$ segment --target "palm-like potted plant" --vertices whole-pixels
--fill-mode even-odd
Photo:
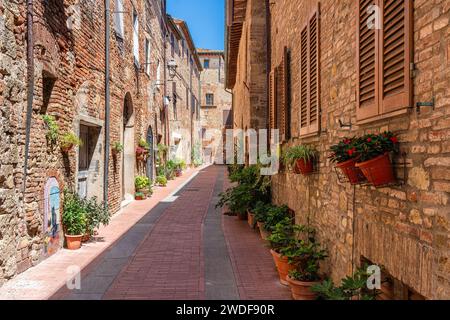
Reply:
[[[320,248],[320,246],[315,240],[314,236],[315,232],[314,229],[304,226],[294,226],[295,240],[289,245],[280,250],[281,254],[288,259],[289,264],[294,267],[289,273],[287,280],[291,289],[292,295],[295,300],[314,300],[317,298],[317,294],[311,290],[311,287],[319,283],[321,276],[319,273],[320,267],[320,261],[324,260],[327,256],[326,251]]]
[[[361,169],[364,175],[370,183],[377,187],[389,184],[395,182],[395,177],[389,154],[393,152],[398,152],[399,147],[397,138],[390,132],[386,132],[377,135],[373,134],[368,134],[359,140],[355,148],[359,158],[356,167]]]
[[[62,221],[64,228],[67,248],[70,250],[78,250],[81,246],[81,241],[87,229],[87,214],[85,206],[82,205],[80,200],[78,196],[74,193],[69,191],[65,191],[64,196],[64,204],[63,208]]]
[[[285,217],[281,222],[277,223],[273,229],[271,235],[267,239],[269,243],[271,249],[271,253],[273,257],[279,276],[281,284],[288,285],[287,277],[290,271],[294,270],[294,266],[290,264],[288,259],[282,252],[283,249],[292,246],[295,241],[295,237],[294,226],[291,218]]]
[[[313,173],[314,169],[314,161],[317,157],[317,152],[313,146],[307,145],[299,145],[290,148],[287,150],[284,157],[286,166],[296,166],[298,170],[301,174],[306,175]]]
[[[71,150],[76,146],[82,146],[83,144],[82,140],[76,135],[72,132],[69,132],[65,134],[60,138],[60,145],[61,149],[64,153],[68,153]]]
[[[336,163],[336,167],[346,176],[351,184],[357,184],[361,182],[366,180],[366,179],[361,170],[355,166],[359,156],[356,147],[359,143],[359,139],[355,138],[345,138],[338,143],[338,144],[331,146],[332,153],[329,158],[332,162]]]

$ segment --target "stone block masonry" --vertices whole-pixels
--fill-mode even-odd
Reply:
[[[291,138],[282,146],[284,150],[293,145],[308,144],[316,146],[320,153],[320,172],[307,178],[284,171],[273,178],[273,201],[278,204],[286,204],[295,211],[297,223],[311,223],[318,231],[318,240],[328,248],[330,255],[323,269],[337,282],[365,261],[384,266],[388,275],[397,283],[395,298],[404,299],[421,296],[430,299],[448,299],[450,295],[449,251],[450,223],[449,155],[450,76],[450,6],[448,1],[413,1],[414,70],[413,77],[413,107],[418,102],[428,102],[435,98],[435,110],[424,106],[418,114],[414,108],[408,109],[402,114],[363,122],[357,120],[357,1],[320,1],[319,30],[320,94],[320,133],[303,136],[300,131],[300,90],[301,33],[319,2],[309,1],[276,0],[269,3],[270,59],[271,69],[279,65],[286,46],[289,52],[290,96],[289,123]],[[386,131],[393,131],[399,138],[402,152],[406,153],[407,167],[404,185],[380,189],[364,186],[353,187],[340,182],[334,172],[334,165],[328,160],[330,147],[344,137],[360,136],[366,133]],[[239,57],[236,66],[230,64],[229,69],[237,68],[237,80],[233,90],[234,100],[235,127],[244,129],[246,124],[240,120],[249,109],[248,97],[243,91],[245,79],[252,75],[244,61],[256,53],[252,46],[245,46],[246,39],[259,37],[257,30],[246,36],[246,28],[257,16],[252,9],[254,1],[248,0],[246,4],[247,11],[238,53]],[[266,77],[248,88],[263,88],[267,82],[268,72]],[[264,70],[268,59],[261,61],[256,68]],[[352,124],[351,129],[341,127],[339,122]],[[261,92],[260,100],[267,96]]]
[[[131,198],[134,192],[134,175],[139,174],[151,174],[154,169],[135,161],[135,149],[140,139],[164,137],[167,130],[163,100],[164,91],[157,81],[164,83],[165,77],[157,78],[164,66],[165,8],[156,0],[141,1],[133,6],[132,2],[124,1],[123,11],[131,14],[118,14],[117,1],[111,1],[111,36],[109,40],[111,48],[111,95],[110,140],[111,144],[118,142],[124,144],[124,152],[105,161],[105,40],[104,3],[97,1],[86,1],[74,3],[70,1],[34,1],[34,14],[33,25],[34,41],[35,85],[31,129],[31,138],[26,193],[22,194],[24,178],[25,122],[27,101],[26,18],[26,8],[24,2],[0,0],[0,134],[2,140],[0,146],[0,284],[41,261],[51,254],[46,248],[48,244],[47,226],[44,226],[45,205],[44,192],[50,178],[56,179],[61,191],[65,188],[72,188],[84,196],[103,198],[104,165],[109,166],[108,194],[108,204],[112,214],[118,212],[124,199]],[[82,138],[84,147],[76,148],[64,156],[57,145],[52,145],[46,140],[47,128],[42,118],[43,114],[55,116],[61,135],[71,131]],[[136,29],[132,17],[133,9],[140,22]],[[63,233],[61,228],[57,248],[62,246]],[[137,35],[139,45],[137,51],[133,37],[133,33]],[[146,55],[146,40],[151,48],[151,54]],[[117,26],[118,18],[123,24],[123,33]]]

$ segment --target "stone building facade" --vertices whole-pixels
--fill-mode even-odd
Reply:
[[[203,158],[205,163],[213,163],[217,160],[218,164],[224,162],[223,153],[223,139],[226,129],[232,129],[233,125],[233,119],[231,111],[232,99],[232,95],[225,88],[225,69],[224,52],[220,51],[203,49],[198,49],[201,63],[203,67],[203,71],[201,74],[202,91],[201,104],[201,122],[203,142]]]
[[[187,24],[185,21],[168,16],[168,22],[169,30],[167,38],[167,52],[166,50],[167,61],[173,60],[177,67],[176,74],[173,79],[168,79],[168,95],[170,100],[168,109],[170,125],[170,159],[184,160],[187,164],[191,164],[193,160],[193,155],[197,149],[201,141],[200,132],[200,118],[199,99],[201,87],[200,84],[200,75],[202,68],[194,42],[192,38]]]
[[[54,201],[52,209],[61,210],[63,188],[70,188],[87,197],[97,197],[101,202],[106,194],[110,213],[116,213],[134,197],[134,177],[138,174],[154,175],[153,156],[145,163],[136,162],[135,149],[141,138],[153,144],[168,143],[168,111],[164,106],[165,84],[165,38],[167,26],[164,0],[133,1],[127,0],[111,1],[109,25],[111,30],[110,39],[110,117],[106,119],[105,45],[105,33],[105,9],[103,1],[33,1],[33,57],[27,62],[27,7],[21,2],[2,0],[0,4],[0,133],[2,137],[0,167],[0,284],[44,259],[62,247],[64,237],[59,212],[50,212],[49,202]],[[43,119],[45,115],[54,116],[60,135],[71,132],[81,138],[83,145],[64,154],[57,144],[52,144],[47,137],[48,129]],[[32,98],[31,123],[27,127],[27,80],[30,76],[34,87]],[[28,163],[25,177],[25,140],[27,129],[30,133]],[[110,149],[115,143],[121,143],[125,150],[114,156]],[[34,73],[27,74],[30,61],[34,61]],[[104,136],[108,121],[110,130],[109,139]],[[110,156],[105,160],[107,149]]]
[[[320,154],[318,172],[308,177],[283,171],[272,178],[273,201],[278,204],[286,204],[295,211],[297,223],[309,223],[318,230],[318,239],[328,249],[329,257],[322,268],[336,283],[366,261],[385,267],[384,275],[389,281],[389,297],[397,299],[448,299],[450,295],[450,148],[450,24],[450,5],[448,1],[390,1],[388,5],[394,7],[404,23],[401,29],[402,53],[403,72],[411,79],[411,89],[405,80],[404,87],[407,96],[411,93],[411,99],[405,103],[392,103],[379,109],[363,110],[364,92],[359,90],[358,59],[368,58],[359,54],[359,48],[368,49],[367,38],[360,38],[358,30],[367,37],[374,36],[360,29],[366,21],[360,22],[359,17],[366,17],[364,12],[357,9],[368,1],[347,0],[339,1],[281,0],[228,2],[227,71],[227,86],[233,89],[235,128],[242,128],[253,120],[248,113],[253,107],[246,94],[252,87],[261,88],[260,96],[253,101],[269,100],[270,73],[282,64],[286,67],[287,135],[281,146],[284,151],[292,145],[305,144],[315,145]],[[389,130],[399,136],[401,151],[406,157],[399,157],[394,161],[407,164],[397,166],[399,185],[379,189],[367,186],[352,186],[339,180],[329,159],[330,147],[343,138],[380,132]],[[316,65],[318,110],[314,117],[302,118],[302,105],[306,100],[302,96],[302,63],[312,56],[312,49],[317,60],[309,60],[307,65]],[[252,77],[244,60],[261,51],[245,44],[248,38],[259,38],[265,29],[269,38],[267,59],[259,59],[259,70],[265,70],[265,78],[244,89],[243,78]],[[259,28],[249,35],[245,33],[255,20],[260,22]],[[434,108],[416,106],[434,100]],[[381,29],[391,33],[392,24],[386,23]],[[247,113],[245,123],[238,119]],[[277,92],[276,97],[281,100],[281,93]],[[269,111],[269,102],[263,107]]]

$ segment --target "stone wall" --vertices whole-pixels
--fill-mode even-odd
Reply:
[[[287,204],[295,211],[298,223],[310,223],[318,229],[319,240],[327,247],[330,255],[323,268],[337,281],[351,272],[364,259],[383,266],[390,275],[401,282],[405,289],[435,299],[450,297],[449,241],[450,231],[449,174],[450,84],[450,6],[448,1],[414,1],[414,52],[416,68],[414,78],[414,103],[436,99],[436,111],[425,107],[419,115],[414,109],[401,116],[383,119],[365,124],[357,123],[356,114],[356,13],[354,1],[320,1],[320,51],[321,131],[319,135],[307,138],[299,137],[299,35],[315,5],[315,1],[300,1],[278,0],[271,5],[271,27],[272,69],[281,61],[284,45],[290,49],[291,99],[291,128],[292,138],[283,148],[300,143],[315,145],[320,152],[320,168],[318,173],[307,178],[285,172],[278,175],[273,179],[274,199],[278,204]],[[352,136],[389,130],[399,135],[402,152],[406,152],[407,167],[405,184],[397,187],[379,189],[361,186],[353,187],[339,181],[328,159],[330,146],[346,136]],[[344,123],[352,123],[352,129],[340,128],[339,119]],[[403,174],[399,167],[399,176]]]
[[[86,130],[90,148],[86,173],[87,196],[98,196],[99,201],[103,199],[105,128],[105,28],[103,3],[94,1],[75,2],[71,1],[34,1],[34,42],[35,81],[28,174],[26,182],[26,192],[22,195],[26,104],[26,7],[14,1],[1,0],[0,5],[0,91],[1,112],[0,131],[2,137],[0,171],[0,283],[36,264],[49,255],[45,249],[47,245],[47,228],[44,224],[44,190],[49,178],[56,178],[61,188],[80,189],[80,148],[75,148],[67,154],[62,153],[58,145],[51,145],[46,138],[47,129],[42,118],[43,114],[55,116],[61,134],[72,131],[77,135]],[[134,175],[140,173],[146,174],[144,165],[136,163],[134,150],[140,138],[146,138],[148,129],[151,125],[155,137],[164,135],[165,126],[161,121],[163,91],[157,89],[156,80],[157,66],[152,64],[148,75],[135,65],[133,55],[132,2],[125,2],[124,24],[123,40],[116,35],[114,12],[111,16],[111,102],[110,143],[119,142],[125,143],[125,152],[109,159],[109,176],[108,203],[111,213],[120,211],[125,186],[132,186],[127,192],[134,192]],[[141,21],[139,33],[139,62],[145,62],[144,49],[144,39],[148,38],[152,43],[152,60],[164,58],[164,35],[162,22],[165,16],[161,11],[160,1],[150,1],[153,8],[151,15],[146,15],[143,0],[136,8]],[[131,175],[122,179],[122,165],[127,167]],[[125,100],[131,112],[124,116]],[[124,117],[131,119],[124,127]],[[58,247],[62,247],[62,231]],[[113,0],[111,12],[115,9]],[[148,17],[149,27],[145,25]]]
[[[201,109],[201,121],[202,129],[205,134],[203,142],[204,158],[205,162],[212,163],[216,160],[223,158],[223,149],[221,146],[223,142],[223,136],[226,125],[224,117],[225,113],[229,113],[232,118],[231,110],[232,96],[226,89],[224,84],[225,74],[223,52],[207,50],[199,50],[200,58],[203,65],[205,60],[209,60],[209,68],[204,68],[201,76],[202,86]],[[213,94],[214,100],[212,105],[208,105],[206,99],[206,94]]]

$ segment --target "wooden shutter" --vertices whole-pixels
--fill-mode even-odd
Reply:
[[[280,141],[283,142],[288,139],[288,116],[289,112],[288,107],[289,102],[288,77],[289,60],[287,47],[284,48],[283,57],[281,63],[277,69],[277,80],[278,88],[277,92],[278,96],[277,103],[278,101],[277,114],[277,126],[279,130],[280,134]]]
[[[310,17],[300,36],[301,45],[300,74],[300,135],[308,135],[318,133],[320,128],[320,45],[319,9]]]
[[[276,80],[276,73],[273,69],[270,73],[269,82],[269,127],[271,130],[276,129],[277,125],[276,114],[277,114],[276,109],[276,104],[277,99],[276,94],[276,85],[277,87]]]
[[[373,117],[379,114],[379,98],[378,77],[379,71],[376,67],[378,64],[378,55],[377,51],[378,43],[378,39],[376,29],[368,27],[368,22],[371,14],[368,7],[376,5],[375,0],[358,0],[357,17],[359,18],[358,25],[357,48],[358,46],[357,63],[358,76],[357,103],[357,119],[361,120]]]
[[[380,64],[382,77],[381,78],[381,90],[382,94],[381,113],[388,113],[411,106],[412,94],[412,84],[410,70],[410,66],[412,62],[412,45],[413,41],[412,18],[412,0],[380,0],[382,5],[383,27],[380,33],[380,49],[382,60]]]

